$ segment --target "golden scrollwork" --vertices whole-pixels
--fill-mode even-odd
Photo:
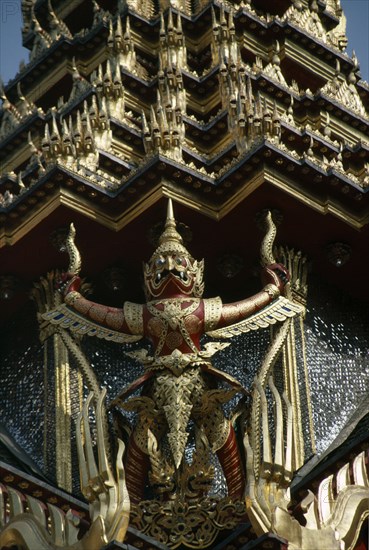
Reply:
[[[209,547],[216,539],[221,530],[228,529],[234,529],[245,516],[245,504],[241,501],[234,501],[227,497],[222,499],[210,498],[203,498],[192,504],[183,500],[178,500],[173,502],[145,501],[136,506],[132,506],[131,513],[131,525],[145,534],[154,538],[174,550],[182,544],[189,548],[200,549]]]

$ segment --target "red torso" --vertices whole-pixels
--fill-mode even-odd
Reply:
[[[155,351],[155,356],[163,356],[171,354],[175,349],[183,353],[193,353],[200,349],[200,338],[204,331],[204,308],[202,300],[194,298],[182,297],[175,298],[169,298],[150,302],[143,307],[144,332],[146,337],[150,339],[153,344]]]

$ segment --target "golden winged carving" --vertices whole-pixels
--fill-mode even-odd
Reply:
[[[231,338],[238,335],[270,326],[299,314],[303,313],[303,307],[287,298],[281,296],[276,300],[275,300],[258,312],[244,320],[229,326],[211,331],[207,333],[210,336],[216,338]]]
[[[95,336],[99,338],[120,343],[131,343],[140,340],[143,336],[123,333],[110,329],[108,329],[89,319],[84,317],[64,304],[60,304],[54,309],[42,314],[42,318],[52,324],[57,325],[64,329],[67,328],[73,332],[82,335]]]
[[[257,449],[253,449],[253,433],[244,435],[244,444],[247,457],[246,466],[247,472],[246,505],[248,516],[257,535],[274,534],[288,541],[288,550],[353,550],[364,521],[369,515],[369,480],[365,460],[365,452],[360,453],[350,464],[345,464],[335,476],[331,475],[321,482],[316,496],[310,491],[300,504],[304,517],[304,526],[289,511],[290,500],[290,486],[292,475],[292,446],[293,436],[292,407],[285,394],[282,399],[270,377],[269,386],[274,404],[274,442],[270,436],[267,399],[261,380],[257,378],[254,385],[254,403],[260,399],[261,405],[258,420],[261,426],[263,447],[258,464],[255,465],[254,456],[259,454]],[[351,481],[350,469],[354,475]],[[251,431],[256,427],[252,424]],[[284,428],[285,418],[287,426]]]
[[[118,449],[115,464],[116,473],[114,475],[108,461],[105,442],[106,438],[103,421],[103,403],[106,393],[103,389],[94,407],[96,420],[97,460],[95,457],[89,421],[89,415],[93,393],[89,395],[78,418],[76,435],[81,481],[81,490],[88,501],[91,524],[89,529],[81,539],[78,538],[79,529],[74,523],[73,516],[48,503],[46,512],[43,503],[28,495],[25,501],[19,492],[8,487],[6,492],[0,490],[0,548],[17,545],[26,550],[99,550],[112,541],[123,542],[129,524],[130,504],[122,461],[124,450],[124,443],[118,439]],[[6,511],[9,506],[10,514]]]

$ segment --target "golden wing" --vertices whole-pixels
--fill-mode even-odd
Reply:
[[[257,330],[261,328],[265,328],[276,323],[276,322],[285,320],[303,312],[303,307],[298,304],[291,301],[284,297],[280,296],[279,298],[271,303],[261,310],[244,320],[226,327],[207,332],[207,335],[216,338],[229,338],[240,335],[242,333],[246,333],[252,330]]]
[[[130,343],[135,342],[141,339],[142,335],[134,335],[123,333],[106,328],[86,318],[72,310],[64,304],[60,304],[57,308],[42,314],[42,318],[52,324],[58,325],[62,328],[67,328],[73,332],[82,335],[95,336],[103,339],[120,343]]]

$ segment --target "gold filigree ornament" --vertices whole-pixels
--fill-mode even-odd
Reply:
[[[181,375],[189,365],[195,366],[209,364],[209,359],[216,353],[224,349],[230,345],[229,343],[221,342],[208,342],[205,345],[203,350],[192,353],[183,353],[176,348],[171,354],[157,357],[149,355],[147,349],[141,349],[130,352],[125,352],[126,355],[135,359],[141,363],[148,370],[158,370],[167,369],[177,376]]]
[[[147,304],[148,311],[161,322],[161,330],[159,336],[159,340],[155,352],[155,356],[159,356],[162,349],[165,343],[171,349],[175,349],[180,346],[183,339],[195,354],[197,349],[189,335],[187,329],[185,322],[189,315],[193,314],[198,308],[200,304],[200,300],[196,298],[174,299],[151,302]],[[157,308],[162,306],[162,310]],[[182,309],[182,303],[185,306]]]
[[[221,531],[235,529],[245,515],[245,504],[241,501],[234,501],[227,497],[220,499],[208,497],[199,500],[193,503],[186,502],[180,499],[174,501],[162,502],[156,500],[152,501],[144,501],[136,506],[132,506],[130,525],[145,534],[152,537],[171,548],[176,549],[182,544],[188,548],[201,549],[211,546]]]
[[[175,549],[182,545],[190,548],[199,549],[210,547],[221,531],[235,529],[240,522],[245,516],[245,502],[232,500],[228,497],[223,498],[205,497],[214,479],[214,469],[210,460],[211,452],[209,443],[204,430],[200,427],[196,431],[195,449],[190,464],[184,461],[180,464],[180,472],[176,472],[161,452],[154,434],[148,429],[148,449],[151,465],[150,482],[159,498],[155,500],[143,501],[136,505],[132,506],[130,522],[131,526],[171,548]]]

